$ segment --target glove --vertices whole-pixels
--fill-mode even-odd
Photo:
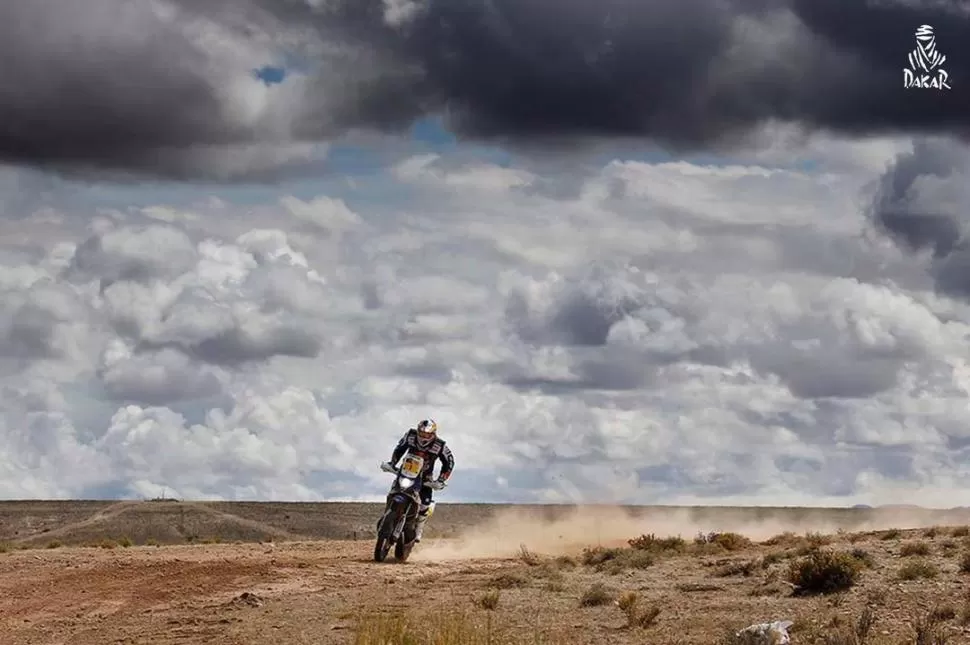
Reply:
[[[397,472],[394,466],[390,461],[384,462],[380,465],[381,471],[392,473]]]
[[[444,488],[447,484],[446,480],[438,479],[430,483],[430,487],[434,490],[440,490]]]

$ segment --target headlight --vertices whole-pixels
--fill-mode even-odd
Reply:
[[[414,480],[403,477],[398,477],[398,484],[399,488],[403,489],[407,489],[413,486]]]

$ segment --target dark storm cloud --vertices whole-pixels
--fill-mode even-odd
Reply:
[[[970,213],[966,212],[967,182],[970,175],[970,150],[965,143],[936,139],[918,140],[911,151],[901,154],[881,178],[870,208],[870,216],[875,226],[897,242],[902,248],[913,252],[928,251],[932,253],[931,271],[937,287],[943,293],[965,298],[970,297],[970,242],[966,237],[967,219]]]
[[[165,165],[157,166],[152,157],[163,151],[199,145],[225,144],[239,137],[225,122],[211,79],[206,77],[207,55],[187,40],[182,23],[166,21],[154,11],[153,3],[126,3],[114,0],[91,0],[82,4],[45,0],[0,4],[0,59],[6,61],[0,83],[0,157],[7,161],[45,165],[131,167],[166,173],[175,169]]]
[[[523,144],[552,144],[586,138],[633,136],[684,149],[733,143],[769,119],[853,134],[963,131],[970,120],[970,17],[955,4],[850,0],[681,0],[677,2],[614,0],[427,0],[392,21],[386,5],[406,6],[405,0],[253,1],[248,3],[93,0],[80,4],[33,0],[0,6],[0,56],[8,63],[0,80],[0,159],[23,164],[90,170],[125,170],[179,178],[249,172],[251,168],[214,169],[221,147],[257,145],[264,157],[256,172],[293,163],[279,148],[288,142],[322,140],[358,126],[396,131],[423,114],[447,111],[453,126],[466,135]],[[253,41],[267,52],[294,53],[307,77],[299,91],[279,96],[266,115],[230,118],[230,103],[240,102],[239,78],[251,72],[226,47],[228,41],[245,51]],[[918,25],[933,24],[953,89],[946,91],[904,89],[902,74]]]
[[[475,0],[435,1],[415,25],[407,46],[426,69],[432,86],[448,101],[458,123],[469,133],[508,138],[558,138],[565,134],[642,136],[675,146],[693,147],[734,138],[770,118],[854,133],[888,130],[942,130],[965,127],[970,121],[964,108],[970,96],[970,84],[956,84],[948,95],[903,89],[902,71],[918,25],[928,22],[937,26],[939,48],[949,51],[948,70],[955,80],[966,70],[970,22],[935,9],[924,10],[895,6],[871,7],[860,0],[796,0],[792,3],[692,0],[673,2],[502,0],[486,3]]]

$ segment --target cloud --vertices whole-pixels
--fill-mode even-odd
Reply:
[[[671,4],[540,0],[340,0],[333,2],[248,2],[152,0],[134,6],[115,0],[92,0],[81,10],[48,0],[7,4],[0,11],[0,55],[11,62],[0,84],[0,160],[92,176],[272,180],[288,173],[319,172],[327,143],[365,129],[400,134],[419,117],[441,114],[461,136],[504,142],[525,150],[576,148],[576,143],[628,137],[686,151],[768,144],[762,131],[780,123],[806,131],[864,136],[897,133],[966,133],[969,85],[959,81],[968,74],[970,18],[949,5],[831,0],[688,0]],[[918,25],[932,23],[953,87],[947,92],[904,89],[901,74]],[[266,84],[256,71],[269,66],[285,70],[282,82]]]
[[[205,399],[223,394],[223,387],[219,372],[193,363],[189,357],[170,349],[135,353],[121,341],[115,340],[104,352],[98,375],[104,386],[107,394],[113,401],[135,401],[155,405],[165,405],[188,399]]]
[[[322,178],[310,192],[243,203],[231,190],[192,203],[136,205],[83,226],[71,213],[27,212],[15,230],[44,231],[28,241],[0,222],[0,438],[8,448],[0,459],[0,493],[8,496],[159,495],[262,499],[380,498],[389,482],[377,468],[405,428],[427,415],[436,417],[459,462],[452,485],[438,499],[489,501],[727,502],[876,504],[889,500],[939,502],[917,490],[944,491],[958,504],[967,485],[969,362],[964,340],[970,328],[970,305],[934,285],[933,247],[919,253],[867,232],[873,221],[866,202],[914,193],[881,177],[897,158],[898,141],[855,144],[842,140],[801,165],[747,159],[726,165],[621,159],[568,168],[531,159],[499,165],[466,151],[419,156],[347,183]],[[955,172],[949,189],[915,182],[956,205],[966,203]]]

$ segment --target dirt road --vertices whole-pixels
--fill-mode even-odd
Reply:
[[[0,640],[7,645],[50,643],[77,645],[117,643],[351,643],[354,611],[363,599],[393,603],[392,585],[403,589],[408,580],[447,575],[463,565],[456,563],[377,564],[370,561],[369,542],[316,542],[279,545],[211,545],[101,549],[85,548],[21,551],[0,558]]]
[[[493,617],[497,625],[523,640],[496,639],[494,643],[529,642],[540,632],[544,643],[622,644],[715,643],[727,628],[768,620],[790,618],[803,630],[796,642],[809,644],[804,630],[825,630],[829,624],[852,622],[865,605],[878,607],[877,633],[888,643],[906,642],[914,619],[948,605],[953,611],[941,626],[955,643],[969,642],[965,576],[946,536],[926,539],[940,574],[930,579],[897,580],[895,571],[910,558],[899,556],[903,543],[921,538],[915,531],[889,541],[873,536],[852,543],[870,553],[877,563],[860,584],[838,602],[828,597],[794,598],[777,577],[785,561],[768,565],[768,555],[780,547],[754,545],[744,552],[674,557],[646,566],[605,572],[582,566],[558,566],[551,558],[538,565],[517,557],[459,556],[453,545],[428,543],[408,564],[371,562],[371,542],[315,542],[114,548],[64,548],[15,551],[0,556],[0,641],[5,645],[197,644],[242,645],[355,644],[355,630],[362,612],[407,610],[423,621],[452,610]],[[616,592],[635,590],[662,613],[647,631],[631,630],[613,601],[587,605],[580,600],[596,583]],[[493,614],[477,606],[487,588],[501,588],[502,600]],[[450,643],[481,643],[473,639],[442,641]],[[758,567],[735,566],[756,559]]]

